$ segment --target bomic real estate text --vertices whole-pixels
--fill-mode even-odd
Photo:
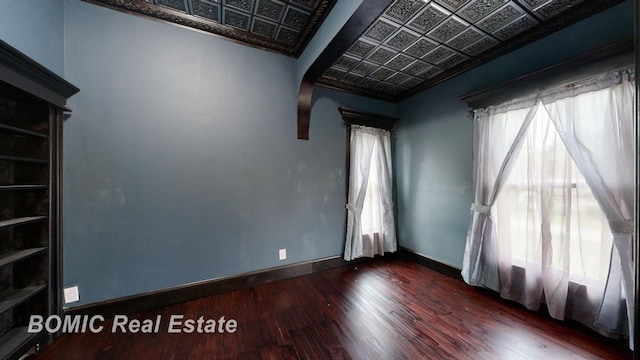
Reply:
[[[113,333],[157,333],[162,329],[166,329],[167,333],[201,333],[214,334],[235,333],[238,325],[236,319],[226,319],[224,315],[217,319],[201,316],[197,318],[187,318],[183,315],[176,314],[169,317],[167,322],[163,321],[162,315],[158,315],[154,318],[140,319],[130,319],[125,315],[115,315],[109,327],[105,322],[105,318],[101,315],[53,315],[46,317],[39,315],[31,315],[27,331],[31,333],[38,333],[44,330],[50,333],[99,333],[107,328]]]

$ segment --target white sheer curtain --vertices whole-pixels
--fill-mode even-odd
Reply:
[[[544,302],[552,316],[559,319],[570,316],[609,333],[628,333],[633,339],[633,245],[634,241],[633,212],[635,195],[634,160],[635,139],[633,130],[634,96],[633,74],[627,71],[607,74],[583,83],[547,91],[534,96],[476,112],[474,123],[474,201],[463,266],[463,276],[469,284],[488,287],[500,291],[503,297],[514,299],[535,310]]]
[[[634,240],[635,162],[634,109],[635,95],[634,74],[630,70],[606,74],[590,82],[548,94],[543,99],[547,111],[572,156],[608,220],[614,244],[611,254],[611,264],[606,287],[605,298],[598,315],[597,325],[611,332],[622,332],[626,322],[630,341],[633,341],[634,295]]]
[[[550,118],[540,102],[535,106],[536,112],[526,133],[521,150],[514,159],[513,167],[494,206],[495,220],[497,230],[500,276],[500,292],[502,297],[520,302],[530,309],[537,310],[544,302],[552,318],[562,319],[567,315],[593,326],[602,297],[609,267],[609,255],[612,243],[606,220],[586,182],[570,156]]]
[[[500,107],[493,107],[475,111],[473,134],[473,185],[474,201],[471,207],[471,218],[463,262],[462,276],[469,285],[486,287],[500,292],[498,260],[498,251],[494,220],[491,214],[491,209],[509,172],[514,156],[535,113],[535,99],[525,99],[511,102]]]
[[[350,167],[347,211],[348,215],[344,259],[349,260],[365,256],[372,257],[377,254],[384,255],[385,252],[394,252],[397,248],[393,210],[392,189],[392,174],[390,133],[385,130],[362,126],[352,125],[350,143]]]

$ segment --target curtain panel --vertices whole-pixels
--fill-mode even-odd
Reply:
[[[356,125],[352,125],[350,141],[350,167],[347,212],[347,230],[345,244],[344,260],[350,260],[365,256],[384,255],[385,252],[393,252],[397,251],[397,246],[393,208],[392,185],[391,138],[389,131],[380,129]]]
[[[635,188],[634,75],[632,71],[616,71],[578,84],[544,91],[527,98],[515,100],[505,104],[475,111],[473,149],[473,200],[462,273],[467,284],[490,288],[533,309],[545,302],[553,317],[561,319],[565,316],[565,305],[582,290],[577,290],[569,275],[570,259],[561,258],[571,251],[568,236],[551,229],[550,219],[560,220],[566,231],[571,231],[571,195],[579,190],[568,190],[558,196],[564,201],[559,207],[540,195],[529,203],[530,215],[527,221],[539,221],[538,230],[531,236],[539,242],[538,261],[527,262],[521,267],[513,267],[514,262],[506,252],[510,245],[505,243],[503,228],[509,224],[493,213],[497,199],[507,181],[524,142],[542,138],[547,147],[540,158],[529,158],[529,174],[526,178],[530,194],[552,194],[554,188],[566,189],[577,188],[576,184],[571,184],[569,162],[574,162],[602,213],[607,217],[612,245],[606,251],[605,257],[610,256],[610,265],[600,294],[596,296],[595,314],[586,314],[587,318],[595,319],[595,326],[608,333],[627,334],[633,339],[634,270],[633,245],[635,240],[634,217]],[[558,147],[568,153],[572,161],[554,159],[553,163],[561,164],[554,168],[545,154]],[[552,179],[553,185],[543,184],[545,176]],[[533,281],[521,281],[522,276],[533,277]],[[522,268],[524,274],[515,274],[513,270]],[[535,172],[548,174],[536,179]],[[580,311],[573,311],[572,315],[580,317]],[[593,290],[588,290],[590,298],[594,299]],[[557,215],[550,216],[550,211],[559,211]],[[497,228],[496,221],[502,221]]]

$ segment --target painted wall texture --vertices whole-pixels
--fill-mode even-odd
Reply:
[[[313,108],[310,141],[296,140],[297,81],[295,59],[247,47],[196,32],[72,0],[66,0],[65,71],[68,79],[82,89],[69,101],[74,114],[65,122],[64,203],[64,286],[79,285],[82,304],[150,291],[193,282],[341,254],[344,240],[345,134],[335,104],[318,99]],[[278,261],[279,248],[287,248],[287,261]],[[350,97],[365,104],[376,103],[364,98]]]
[[[58,75],[63,76],[64,62],[64,0],[0,0],[0,39],[30,57]]]
[[[399,240],[401,245],[448,264],[461,267],[471,199],[471,125],[466,104],[457,99],[460,95],[534,70],[633,33],[633,0],[629,0],[616,7],[397,104],[378,101],[321,88],[314,89],[309,142],[296,140],[296,108],[299,78],[322,46],[315,46],[300,60],[248,47],[196,32],[74,0],[4,1],[0,15],[0,38],[60,74],[82,90],[67,102],[73,112],[64,125],[64,194],[63,241],[64,286],[80,286],[79,305],[292,263],[343,254],[345,218],[345,131],[337,106],[400,117],[395,134],[395,162]],[[280,248],[287,248],[287,261],[277,261]],[[337,4],[354,10],[342,0]]]
[[[398,230],[400,245],[441,262],[461,268],[470,216],[471,201],[472,125],[467,104],[457,98],[463,95],[553,64],[628,36],[633,36],[633,1],[628,0],[612,8],[582,21],[414,96],[399,103],[397,111],[401,120],[396,129],[395,160],[397,194]]]

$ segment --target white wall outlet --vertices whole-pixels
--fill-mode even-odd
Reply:
[[[285,260],[286,258],[286,249],[280,249],[279,252],[279,260]]]
[[[74,286],[72,287],[66,288],[63,290],[64,294],[64,302],[67,303],[75,302],[79,301],[79,291],[78,286]]]

